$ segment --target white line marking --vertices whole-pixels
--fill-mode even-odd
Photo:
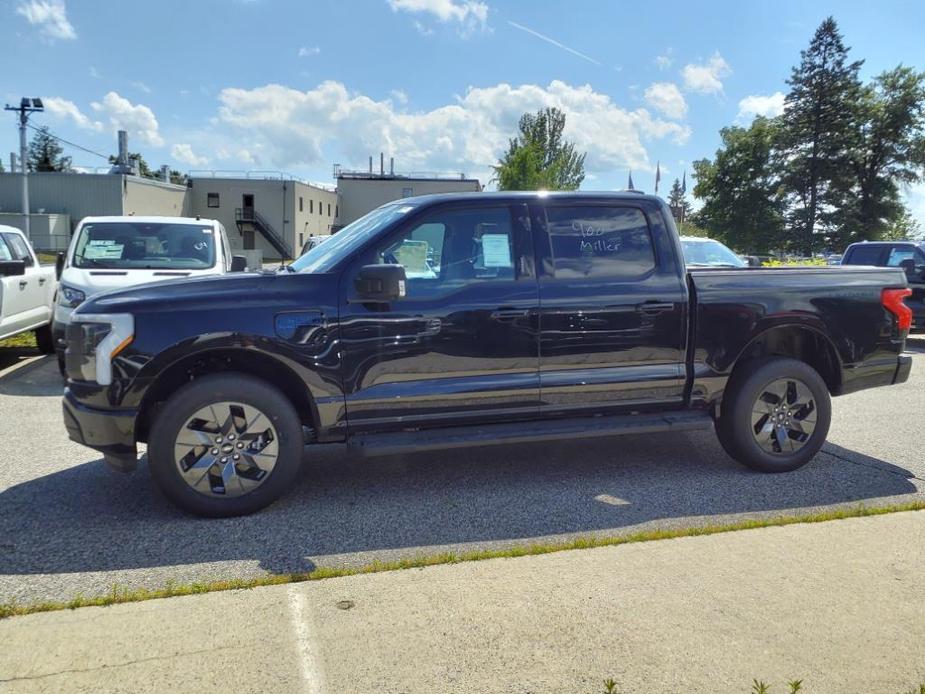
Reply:
[[[297,649],[304,689],[307,694],[323,694],[325,690],[321,666],[313,636],[312,620],[309,607],[305,602],[305,597],[299,589],[299,584],[290,584],[287,589],[289,611],[294,630]]]

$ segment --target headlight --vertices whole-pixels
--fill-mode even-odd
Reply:
[[[59,289],[58,298],[58,304],[70,308],[75,308],[85,301],[87,295],[83,291],[61,284]]]
[[[112,381],[112,360],[131,343],[134,337],[134,320],[132,314],[82,314],[78,312],[73,315],[72,322],[67,329],[67,341],[66,358],[67,370],[70,375],[79,374],[79,380],[94,381],[101,385],[109,385]]]

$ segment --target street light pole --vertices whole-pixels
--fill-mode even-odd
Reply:
[[[40,98],[29,98],[23,97],[18,107],[6,105],[5,110],[17,112],[19,116],[20,144],[20,170],[22,177],[22,208],[24,220],[24,232],[31,242],[31,225],[28,180],[27,149],[26,129],[29,115],[37,112],[41,112],[45,109]]]

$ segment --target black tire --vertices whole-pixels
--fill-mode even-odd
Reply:
[[[37,347],[42,354],[49,355],[55,353],[55,347],[51,324],[48,324],[39,328],[34,331],[36,340]]]
[[[716,431],[721,444],[729,455],[747,467],[763,472],[788,472],[800,468],[816,455],[825,441],[831,421],[831,402],[827,386],[817,371],[805,363],[794,359],[778,357],[767,357],[752,361],[740,366],[733,375],[725,391],[722,404],[722,415],[716,423]],[[795,395],[797,382],[809,389],[812,404],[798,405]],[[782,401],[777,403],[767,389],[779,388],[784,383],[785,395]],[[768,410],[767,418],[763,418],[758,410]],[[812,419],[814,424],[811,434],[806,434]],[[766,426],[772,429],[765,435]],[[780,447],[782,439],[786,448]],[[782,438],[776,438],[779,430]],[[796,450],[787,450],[796,446]]]
[[[303,437],[301,421],[289,400],[275,387],[263,380],[242,373],[224,373],[205,376],[188,383],[175,392],[161,408],[151,428],[148,444],[148,463],[154,481],[164,494],[176,505],[193,514],[210,517],[225,517],[245,515],[266,507],[293,486],[299,471],[303,449]],[[258,410],[271,422],[278,448],[276,463],[255,489],[233,497],[197,491],[184,479],[175,456],[177,437],[199,410],[221,403],[235,403]],[[207,484],[217,477],[210,477]]]

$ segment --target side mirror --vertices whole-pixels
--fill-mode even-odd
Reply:
[[[21,276],[25,274],[25,260],[10,260],[8,261],[0,261],[0,276]]]
[[[376,264],[362,267],[359,274],[355,280],[355,286],[361,301],[373,303],[387,303],[405,297],[406,293],[406,275],[404,267],[398,264]]]
[[[62,276],[65,264],[65,252],[58,252],[56,258],[55,267],[55,271],[56,279],[60,281],[61,275]]]
[[[247,256],[239,255],[232,256],[231,268],[231,272],[242,272],[247,270]]]
[[[761,267],[762,265],[761,259],[757,256],[751,255],[746,257],[748,267]]]

